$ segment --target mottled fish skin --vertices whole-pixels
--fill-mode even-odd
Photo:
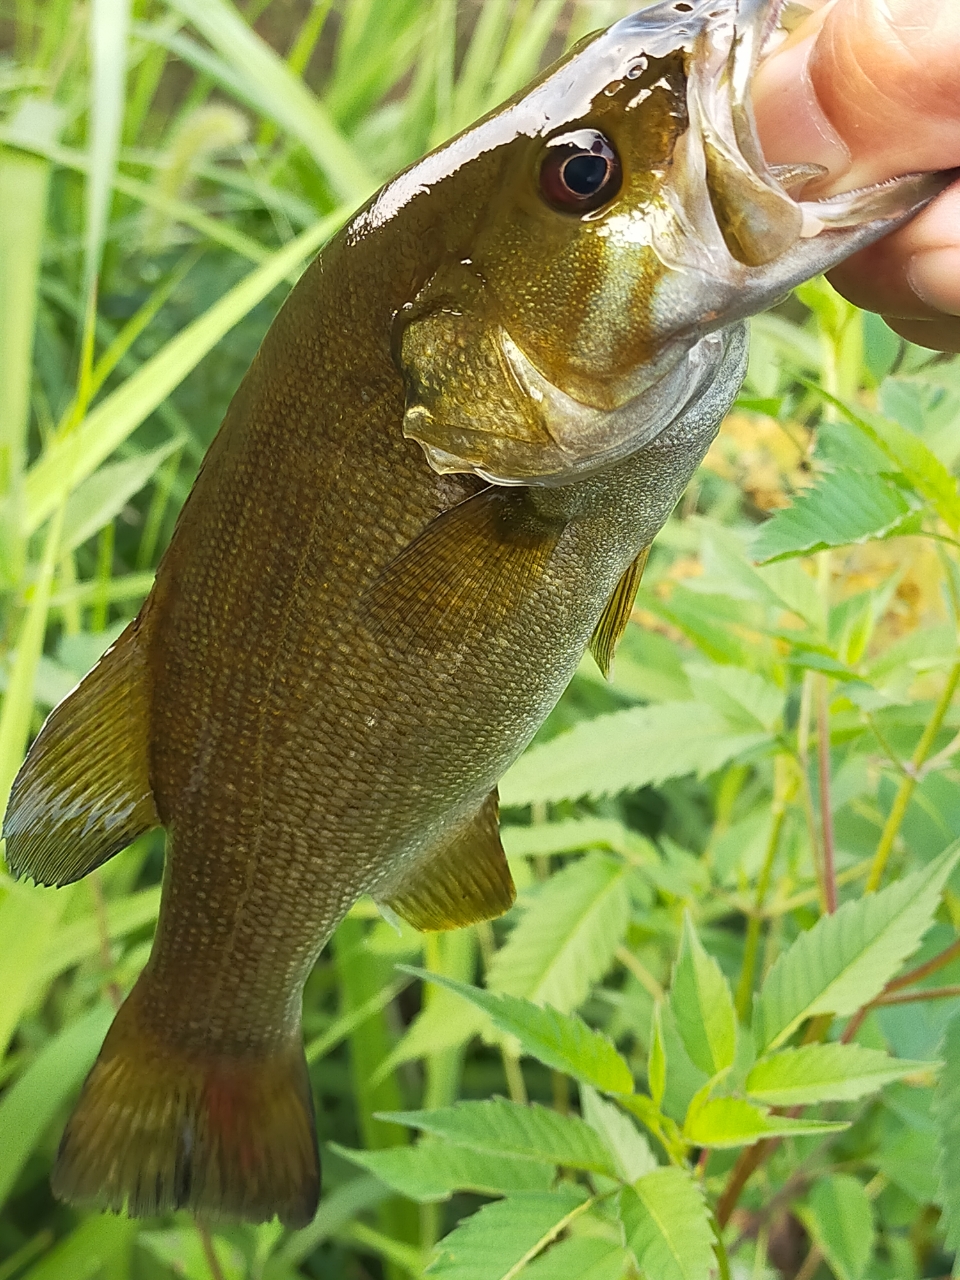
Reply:
[[[386,186],[305,271],[271,328],[211,447],[140,616],[77,692],[51,716],[16,782],[5,826],[11,868],[48,884],[75,880],[156,822],[168,832],[161,911],[151,958],[113,1026],[66,1132],[54,1184],[59,1195],[145,1214],[185,1205],[205,1215],[306,1222],[315,1208],[319,1174],[300,1031],[302,986],[326,939],[357,897],[368,892],[428,928],[497,915],[513,893],[496,835],[495,786],[559,699],[619,584],[668,518],[742,381],[746,345],[740,318],[891,227],[933,194],[935,183],[905,183],[871,205],[800,206],[751,153],[741,86],[778,6],[746,2],[737,28],[735,0],[700,0],[648,9],[587,41],[525,92]],[[609,205],[580,218],[544,205],[537,178],[546,145],[564,130],[602,130],[619,152],[624,181]],[[717,124],[709,166],[689,125],[691,111]],[[740,200],[746,214],[734,230],[716,220]],[[614,617],[602,646],[605,664],[620,625]]]

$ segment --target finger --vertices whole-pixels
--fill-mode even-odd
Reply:
[[[938,351],[960,353],[960,318],[941,318],[935,321],[927,320],[906,320],[894,317],[884,316],[883,318],[893,331],[915,345]]]
[[[910,320],[937,320],[943,314],[960,317],[960,185],[958,181],[915,219],[897,232],[851,258],[830,274],[831,282],[856,305],[888,315]]]

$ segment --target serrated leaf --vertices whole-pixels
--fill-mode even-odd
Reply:
[[[620,1280],[627,1274],[629,1255],[621,1245],[600,1237],[583,1235],[570,1237],[552,1246],[521,1271],[519,1280]]]
[[[891,1081],[935,1065],[927,1062],[896,1059],[884,1052],[854,1044],[829,1043],[808,1045],[784,1050],[757,1062],[747,1076],[744,1089],[753,1097],[771,1106],[789,1106],[828,1101],[847,1101],[856,1099],[878,1090]]]
[[[716,709],[699,702],[677,702],[629,709],[581,722],[572,729],[526,752],[499,784],[502,805],[506,806],[611,795],[691,774],[707,776],[738,755],[770,740],[765,732],[736,732]]]
[[[583,1116],[589,1126],[596,1131],[616,1160],[618,1174],[626,1181],[631,1182],[658,1167],[658,1163],[644,1135],[640,1133],[628,1115],[611,1103],[605,1101],[590,1086],[582,1085],[580,1091]]]
[[[872,895],[843,904],[837,912],[823,917],[809,930],[801,934],[772,967],[757,998],[754,1029],[758,1053],[763,1054],[785,1041],[803,1020],[823,1013],[846,1017],[874,998],[918,945],[932,922],[944,886],[960,855],[960,841],[956,842],[926,867]]]
[[[732,1065],[736,1055],[737,1033],[736,1014],[729,986],[718,964],[703,948],[688,913],[685,913],[679,957],[674,971],[670,1001],[679,1032],[690,1058],[699,1069],[711,1077]]]
[[[943,1065],[935,1093],[933,1108],[937,1131],[939,1198],[943,1208],[946,1230],[946,1247],[952,1251],[960,1249],[960,1011],[950,1019],[945,1029],[938,1056],[942,1059]]]
[[[662,1025],[660,1003],[653,1006],[650,1045],[647,1068],[648,1086],[651,1097],[658,1109],[662,1104],[666,1088],[667,1064]]]
[[[796,496],[790,506],[778,512],[761,527],[753,541],[752,553],[757,562],[766,563],[793,556],[807,555],[827,548],[857,544],[916,531],[922,517],[918,500],[886,478],[845,467],[838,467],[821,479],[815,487]]]
[[[569,1220],[584,1210],[585,1198],[569,1188],[549,1194],[518,1195],[484,1206],[476,1213],[464,1220],[438,1244],[435,1258],[426,1270],[427,1275],[440,1277],[444,1280],[513,1280],[523,1266],[560,1234]]]
[[[656,1170],[639,1179],[633,1187],[622,1192],[622,1215],[628,1246],[635,1257],[646,1280],[709,1280],[715,1261],[713,1249],[713,1233],[701,1189],[686,1171],[671,1167]]]
[[[858,407],[857,409],[817,388],[817,393],[838,407],[851,422],[898,467],[904,477],[923,498],[927,500],[954,531],[960,530],[960,493],[956,479],[919,437],[898,423]]]
[[[483,1101],[465,1101],[434,1110],[378,1113],[378,1118],[394,1123],[409,1126],[461,1146],[492,1155],[506,1155],[616,1176],[615,1162],[593,1128],[576,1115],[564,1115],[538,1104],[525,1106],[501,1098]]]
[[[745,732],[773,731],[783,714],[785,695],[783,690],[756,672],[740,667],[727,665],[688,663],[684,668],[696,699],[710,705],[722,715],[731,728]]]
[[[501,836],[508,859],[526,857],[547,856],[603,846],[616,852],[626,851],[641,856],[649,852],[649,841],[613,818],[583,818],[533,824],[529,826],[504,825],[501,829]]]
[[[847,1174],[833,1174],[817,1179],[810,1191],[806,1205],[798,1207],[797,1212],[813,1240],[818,1245],[837,1280],[861,1280],[872,1255],[875,1235],[871,1202],[859,1180]]]
[[[768,1114],[766,1110],[743,1100],[734,1098],[714,1098],[692,1104],[683,1129],[684,1137],[697,1147],[726,1148],[748,1145],[766,1137],[825,1134],[848,1128],[847,1122],[818,1122]]]
[[[568,1013],[580,1005],[609,968],[626,931],[629,915],[628,867],[621,860],[597,853],[574,862],[548,879],[527,907],[490,966],[487,979],[489,989],[523,997]]]
[[[628,1065],[607,1037],[589,1027],[579,1017],[536,1005],[520,998],[481,990],[441,975],[406,966],[397,966],[415,976],[447,987],[489,1014],[495,1025],[504,1033],[516,1037],[523,1051],[551,1068],[568,1074],[605,1092],[629,1093],[633,1091],[633,1079]]]
[[[388,1186],[411,1199],[425,1203],[446,1200],[456,1191],[468,1191],[489,1195],[549,1190],[556,1173],[555,1166],[504,1154],[493,1155],[446,1143],[430,1141],[413,1146],[400,1146],[378,1150],[352,1150],[330,1142],[331,1150],[372,1173]]]

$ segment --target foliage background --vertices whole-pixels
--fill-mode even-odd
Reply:
[[[139,1224],[56,1205],[46,1183],[60,1128],[119,998],[145,961],[157,908],[163,843],[154,833],[73,888],[44,892],[0,874],[0,1280],[351,1277],[442,1276],[446,1280],[774,1277],[917,1280],[949,1273],[960,1226],[957,1126],[960,897],[949,880],[960,821],[958,778],[960,364],[909,346],[815,281],[781,309],[754,322],[750,374],[741,401],[655,549],[610,683],[587,660],[532,749],[503,783],[504,839],[522,897],[503,921],[439,938],[393,931],[362,901],[342,925],[307,986],[305,1028],[325,1155],[325,1200],[305,1231],[227,1226],[205,1233],[183,1215]],[[2,0],[0,29],[0,808],[32,733],[138,608],[205,449],[272,315],[305,262],[375,185],[505,97],[567,44],[632,7],[617,0],[247,0],[239,12],[225,0]],[[755,1053],[802,1042],[801,1056],[753,1067]],[[431,1114],[390,1123],[381,1113],[423,1109]],[[397,963],[422,967],[438,980],[424,984]]]

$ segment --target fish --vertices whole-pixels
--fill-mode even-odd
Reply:
[[[902,223],[947,185],[951,175],[919,174],[820,200],[802,196],[817,166],[769,167],[760,150],[749,100],[750,81],[782,7],[771,0],[665,0],[588,37],[512,99],[383,186],[311,263],[282,306],[211,445],[140,614],[42,727],[14,784],[3,828],[11,873],[52,887],[78,881],[152,827],[167,830],[161,904],[150,958],[116,1015],[66,1126],[51,1181],[57,1197],[143,1217],[185,1207],[201,1217],[307,1224],[318,1206],[320,1174],[316,1126],[300,1026],[303,985],[331,932],[362,893],[421,930],[453,929],[503,914],[516,896],[498,832],[497,784],[556,704],[588,646],[605,671],[626,624],[647,553],[714,437],[745,373],[746,318]]]

